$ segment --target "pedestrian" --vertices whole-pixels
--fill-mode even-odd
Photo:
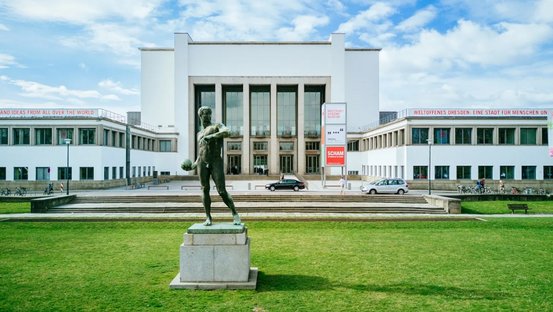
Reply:
[[[346,181],[343,175],[342,175],[339,181],[339,185],[341,189],[340,194],[343,195],[344,195],[345,191]]]

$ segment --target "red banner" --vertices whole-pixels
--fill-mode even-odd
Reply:
[[[343,146],[327,146],[326,149],[326,165],[329,166],[344,166],[345,164],[345,147]]]

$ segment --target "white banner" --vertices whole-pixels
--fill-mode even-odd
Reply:
[[[346,103],[340,103],[336,104],[334,103],[325,103],[323,109],[323,119],[325,124],[346,124]]]
[[[345,125],[327,125],[326,124],[324,138],[325,136],[325,144],[330,145],[346,145],[346,129]]]

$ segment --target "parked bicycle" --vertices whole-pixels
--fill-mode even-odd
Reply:
[[[17,187],[15,191],[15,195],[23,196],[27,195],[27,189],[24,187]]]
[[[0,195],[3,196],[7,196],[11,195],[11,190],[9,188],[5,188],[0,190]]]

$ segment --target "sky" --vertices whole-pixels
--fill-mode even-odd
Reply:
[[[345,33],[347,48],[380,48],[380,110],[396,111],[408,108],[553,108],[553,0],[453,0],[431,1],[397,0],[384,1],[362,0],[175,0],[0,0],[0,108],[103,108],[120,114],[140,110],[140,47],[173,48],[175,32],[188,32],[194,41],[326,41],[333,32]]]

